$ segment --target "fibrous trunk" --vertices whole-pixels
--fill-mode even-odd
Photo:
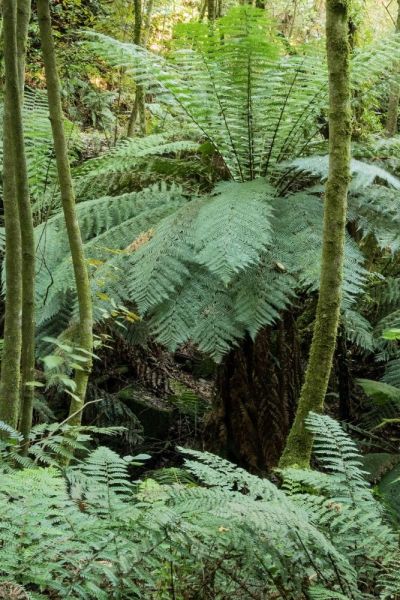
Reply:
[[[301,386],[301,372],[300,349],[295,320],[292,314],[286,314],[276,327],[267,327],[260,332],[254,341],[247,337],[237,348],[232,350],[219,367],[214,406],[207,429],[208,446],[211,450],[224,453],[228,458],[253,472],[265,472],[276,466],[283,449],[289,429],[294,417],[295,405]]]

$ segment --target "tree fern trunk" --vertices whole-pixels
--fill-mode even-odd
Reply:
[[[29,438],[32,422],[32,416],[34,393],[34,387],[26,384],[33,381],[35,368],[35,251],[34,230],[31,206],[29,194],[28,176],[25,157],[23,157],[18,188],[18,197],[22,243],[22,279],[23,297],[22,320],[22,345],[21,368],[21,396],[20,429],[25,439]],[[19,78],[21,105],[23,100],[25,77],[25,66],[28,29],[31,14],[30,5],[30,0],[17,0],[17,42]]]
[[[87,352],[88,358],[83,370],[77,370],[75,374],[76,388],[75,392],[76,398],[72,400],[70,408],[70,424],[76,425],[80,424],[89,375],[91,370],[91,356],[93,348],[93,337],[92,328],[93,324],[91,292],[87,268],[85,261],[81,236],[75,205],[75,198],[64,129],[60,89],[53,38],[52,33],[49,0],[38,0],[37,4],[38,16],[46,77],[50,117],[52,128],[62,203],[72,259],[79,306],[79,315],[80,347]]]
[[[210,417],[206,433],[210,450],[224,453],[230,459],[253,472],[265,472],[276,466],[283,450],[284,444],[294,417],[295,401],[299,394],[301,381],[300,349],[295,320],[291,314],[286,314],[280,324],[275,328],[268,327],[262,330],[254,342],[248,337],[225,358],[218,371],[214,409]]]
[[[320,290],[310,356],[295,418],[280,464],[281,467],[296,465],[303,467],[309,466],[312,446],[312,435],[306,430],[304,421],[310,411],[322,412],[335,349],[340,313],[348,186],[350,177],[351,112],[350,101],[350,79],[349,64],[350,50],[348,37],[349,15],[349,0],[327,0],[326,8],[327,16],[326,28],[329,81],[329,144],[330,166],[325,195],[325,202]]]
[[[19,78],[17,59],[17,41],[16,34],[17,14],[15,0],[3,0],[3,27],[5,79],[3,165],[3,197],[6,243],[5,260],[6,291],[3,353],[1,367],[0,394],[0,419],[16,429],[20,403],[20,368],[22,337],[22,250],[17,188],[18,157],[16,150],[16,139],[22,135],[22,121]]]

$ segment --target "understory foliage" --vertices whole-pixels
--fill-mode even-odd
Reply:
[[[84,455],[66,470],[57,466],[57,449],[63,442],[58,439],[33,463],[26,459],[26,469],[10,470],[17,435],[10,432],[9,442],[2,440],[0,494],[0,586],[22,586],[28,598],[45,598],[49,594],[58,598],[175,598],[180,600],[193,598],[313,598],[364,599],[377,596],[383,599],[395,597],[400,593],[398,538],[387,524],[385,514],[365,481],[357,448],[337,423],[329,417],[311,414],[307,424],[315,436],[314,453],[320,469],[311,471],[288,470],[281,473],[284,486],[280,489],[268,480],[256,477],[211,454],[181,448],[185,459],[183,475],[179,478],[173,472],[169,483],[167,475],[131,482],[130,472],[132,457],[123,458],[104,446]],[[83,438],[75,444],[84,452]],[[46,467],[46,454],[53,457]]]
[[[173,351],[189,339],[217,361],[247,333],[254,339],[261,328],[279,319],[279,315],[301,295],[314,293],[319,286],[323,204],[319,182],[327,176],[326,142],[320,132],[327,101],[326,66],[320,52],[311,46],[298,55],[286,55],[274,28],[264,12],[246,5],[235,9],[217,22],[211,33],[203,23],[180,28],[170,57],[166,58],[98,34],[90,34],[90,49],[109,64],[123,69],[152,94],[164,119],[165,130],[143,138],[123,140],[111,151],[74,169],[78,200],[78,212],[90,271],[97,321],[120,313],[115,307],[130,307],[141,321],[141,340],[150,334]],[[398,225],[392,218],[395,192],[400,186],[398,178],[377,165],[354,159],[348,218],[358,233],[346,237],[343,322],[347,338],[368,350],[374,347],[372,328],[357,305],[370,278],[364,242],[371,233],[381,247],[397,253]],[[65,232],[58,213],[37,228],[38,250],[37,296],[39,335],[58,335],[76,321],[76,300]],[[218,156],[225,181],[217,183],[208,195],[199,195],[174,183],[157,184],[133,193],[132,174],[147,161],[150,172],[157,157],[174,154],[177,164],[191,155],[191,165],[199,164],[204,138]],[[399,36],[389,36],[385,41],[353,54],[353,85],[358,98],[375,84],[378,90],[382,65],[391,63],[400,53]]]

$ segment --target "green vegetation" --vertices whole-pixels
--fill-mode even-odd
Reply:
[[[346,0],[235,3],[218,0],[114,0],[34,0],[1,2],[0,252],[3,299],[0,305],[0,599],[273,600],[352,600],[400,598],[399,564],[400,486],[400,268],[399,3]]]

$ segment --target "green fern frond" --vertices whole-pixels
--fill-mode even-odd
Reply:
[[[198,128],[221,155],[232,178],[242,181],[266,175],[272,165],[307,143],[307,130],[316,133],[315,118],[325,101],[326,89],[323,83],[325,67],[315,56],[285,57],[277,61],[278,36],[273,31],[264,11],[245,5],[230,11],[228,15],[216,22],[214,35],[206,38],[200,34],[191,49],[177,49],[168,61],[131,44],[125,44],[104,36],[90,34],[92,49],[110,64],[122,66],[156,95],[160,102],[171,105]]]
[[[196,257],[196,262],[205,267],[212,273],[219,277],[226,286],[236,273],[258,262],[261,253],[271,243],[271,217],[272,209],[268,199],[274,197],[274,190],[268,186],[263,180],[257,180],[242,184],[228,183],[222,183],[217,186],[209,202],[203,204],[200,209],[196,220],[194,242]]]
[[[374,336],[373,327],[369,321],[359,312],[356,309],[348,308],[342,311],[341,322],[347,339],[363,350],[372,351],[376,348],[376,340]]]
[[[356,192],[369,187],[373,184],[382,181],[397,190],[400,190],[400,180],[392,175],[381,167],[354,159],[352,159],[350,167],[352,178],[350,185],[351,192]],[[328,178],[329,157],[327,156],[313,156],[296,158],[287,165],[299,173],[307,173],[324,181]]]
[[[365,492],[368,488],[368,484],[365,479],[362,469],[362,462],[358,450],[353,442],[336,421],[326,415],[321,415],[311,412],[306,421],[307,428],[314,434],[314,448],[313,452],[320,462],[322,467],[335,475],[335,478],[340,486],[350,494],[357,492]]]
[[[73,172],[75,191],[79,201],[95,198],[109,194],[114,195],[121,192],[123,177],[128,178],[139,165],[143,165],[143,159],[168,154],[177,154],[197,150],[199,144],[195,141],[185,140],[173,140],[168,134],[154,134],[142,138],[126,139],[122,140],[108,152],[98,157],[87,161],[81,166],[75,168]]]
[[[331,590],[318,586],[314,586],[309,589],[308,593],[308,597],[312,600],[351,600],[352,597],[343,594],[343,593]]]

